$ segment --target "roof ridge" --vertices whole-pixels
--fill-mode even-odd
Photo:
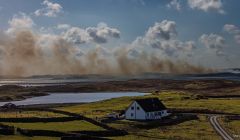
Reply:
[[[164,110],[166,109],[165,105],[161,102],[162,101],[158,99],[160,98],[154,97],[150,98],[148,98],[138,99],[134,100],[143,108],[144,111],[149,112],[159,111]]]

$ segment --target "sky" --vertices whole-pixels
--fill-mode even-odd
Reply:
[[[6,0],[0,0],[0,30],[1,32],[0,45],[4,51],[6,46],[1,41],[5,37],[13,39],[20,32],[28,30],[36,36],[38,36],[38,40],[41,44],[51,44],[53,38],[60,38],[78,49],[79,54],[84,54],[94,49],[100,49],[112,54],[116,53],[116,50],[123,49],[127,51],[130,57],[145,53],[152,56],[157,57],[156,61],[162,60],[181,61],[185,61],[190,64],[219,69],[240,67],[239,58],[240,60],[240,14],[238,14],[240,2],[239,0],[100,0]],[[5,61],[1,63],[9,63]]]

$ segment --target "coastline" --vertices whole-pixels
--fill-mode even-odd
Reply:
[[[57,85],[41,86],[30,86],[24,87],[16,85],[6,85],[0,86],[0,102],[7,102],[23,100],[29,98],[41,96],[50,95],[48,93],[83,93],[104,92],[138,92],[153,93],[156,91],[177,91],[190,92],[200,96],[208,98],[208,97],[215,98],[240,98],[240,81],[221,80],[223,79],[215,80],[205,80],[207,79],[199,80],[174,80],[152,79],[133,79],[125,81],[91,82],[69,83]]]

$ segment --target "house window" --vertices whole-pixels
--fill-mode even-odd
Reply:
[[[140,107],[137,107],[137,110],[140,110]]]
[[[134,107],[131,107],[131,110],[134,110]]]
[[[131,117],[135,116],[133,115],[135,114],[131,113]]]

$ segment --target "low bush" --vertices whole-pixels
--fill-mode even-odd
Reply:
[[[15,128],[12,126],[11,126],[0,124],[0,134],[3,135],[14,135],[15,133]]]
[[[85,140],[107,140],[109,139],[96,137],[84,135],[80,135],[78,136],[67,136],[61,137],[61,140],[82,140],[80,139]]]
[[[57,117],[51,118],[43,118],[32,117],[28,118],[0,118],[0,122],[9,122],[24,123],[40,122],[65,122],[77,120],[82,120],[82,118],[76,117],[59,117],[55,118]]]
[[[25,129],[17,128],[17,131],[21,134],[23,135],[32,137],[33,136],[44,136],[55,137],[70,136],[72,135],[70,134],[69,134],[61,132],[56,131],[44,130],[33,130]]]

